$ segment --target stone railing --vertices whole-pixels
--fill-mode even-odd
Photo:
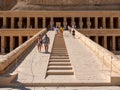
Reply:
[[[110,70],[112,73],[112,71],[116,72],[120,74],[120,62],[115,55],[106,49],[101,46],[90,39],[88,38],[84,35],[77,31],[76,32],[76,37],[79,41],[82,40],[84,44],[88,46],[102,61]]]
[[[7,72],[5,71],[9,70],[13,63],[17,61],[19,57],[21,57],[33,43],[34,43],[38,36],[39,35],[43,36],[47,31],[48,30],[44,29],[42,30],[35,35],[24,43],[18,47],[16,49],[5,55],[0,59],[0,72],[1,74]]]

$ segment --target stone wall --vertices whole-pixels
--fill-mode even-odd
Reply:
[[[68,5],[72,4],[73,5],[78,4],[82,4],[80,5],[85,4],[120,4],[120,0],[30,0],[30,3],[33,4],[41,4],[54,5]]]
[[[8,10],[12,8],[17,2],[17,0],[0,0],[0,10]]]

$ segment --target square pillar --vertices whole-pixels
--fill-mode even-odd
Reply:
[[[113,38],[113,49],[112,47],[113,51],[116,51],[116,37],[115,36],[111,37]]]
[[[5,44],[4,41],[5,43],[4,39],[5,41],[4,36],[1,36],[1,53],[4,54],[5,52]]]
[[[66,30],[67,23],[67,19],[68,18],[64,17],[64,27]]]
[[[23,36],[19,35],[19,47],[22,43],[22,37]]]
[[[89,30],[91,25],[90,18],[90,17],[87,17],[87,26]]]
[[[13,30],[14,26],[14,17],[11,17],[11,27]]]
[[[104,36],[104,48],[108,49],[107,48],[107,36]]]
[[[83,17],[80,17],[79,20],[79,26],[81,30],[83,25],[82,18]]]
[[[71,17],[71,24],[74,29],[75,23],[74,17]]]
[[[27,28],[30,28],[30,17],[27,17]]]
[[[106,27],[106,21],[104,16],[103,18],[103,29],[107,28]]]
[[[95,29],[98,29],[98,17],[95,17]]]
[[[3,17],[3,26],[1,27],[6,28],[6,17]]]
[[[45,22],[45,17],[43,17],[43,28],[45,28],[46,27]]]
[[[38,17],[35,17],[35,28],[38,28]]]
[[[13,36],[10,36],[10,51],[14,50],[13,49]]]
[[[52,16],[50,19],[50,27],[53,27],[54,23],[54,18]]]
[[[96,36],[96,40],[95,40],[98,45],[98,36]]]
[[[19,28],[22,28],[22,17],[19,17],[19,21],[18,24]]]
[[[113,28],[113,17],[111,17],[110,20],[110,26],[112,30]]]

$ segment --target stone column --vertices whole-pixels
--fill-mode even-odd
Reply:
[[[82,18],[83,17],[80,17],[79,20],[79,26],[81,30],[83,25]]]
[[[67,23],[67,19],[68,18],[64,17],[64,27],[66,30]]]
[[[50,27],[52,27],[54,23],[54,20],[52,16],[50,19]]]
[[[98,29],[98,17],[95,17],[95,29]]]
[[[96,36],[96,40],[95,40],[98,45],[98,36]]]
[[[19,35],[19,45],[23,44],[22,43],[22,37],[23,36]]]
[[[35,17],[35,28],[38,28],[38,17]]]
[[[110,20],[110,26],[112,30],[113,28],[113,17],[111,17]]]
[[[87,26],[89,30],[91,25],[90,18],[91,17],[88,17],[87,20]]]
[[[27,28],[30,28],[30,17],[27,17]]]
[[[10,36],[10,51],[14,50],[13,49],[13,36]]]
[[[4,41],[5,43],[4,39],[5,41],[4,36],[1,36],[1,53],[4,54],[5,52],[5,44]]]
[[[19,17],[19,21],[18,24],[19,28],[22,28],[22,17]]]
[[[3,17],[3,28],[6,28],[6,17]]]
[[[103,17],[103,29],[106,29],[106,20],[105,19],[107,18]]]
[[[46,27],[45,22],[45,17],[43,17],[43,28],[45,28]]]
[[[108,49],[107,48],[107,36],[104,36],[104,48]]]
[[[15,28],[14,27],[14,17],[11,17],[11,29]]]
[[[115,36],[111,37],[113,38],[113,51],[116,51],[116,37]]]
[[[72,27],[75,26],[75,22],[74,17],[71,17],[71,23]]]

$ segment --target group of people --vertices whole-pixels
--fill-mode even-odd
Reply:
[[[43,43],[44,45],[45,51],[47,54],[50,42],[50,40],[48,36],[47,37],[47,33],[44,37],[43,39],[41,35],[38,36],[37,40],[38,52],[41,52],[41,48],[43,47]]]
[[[58,27],[58,26],[54,28],[55,33],[58,34],[63,35],[64,28],[62,27]]]

